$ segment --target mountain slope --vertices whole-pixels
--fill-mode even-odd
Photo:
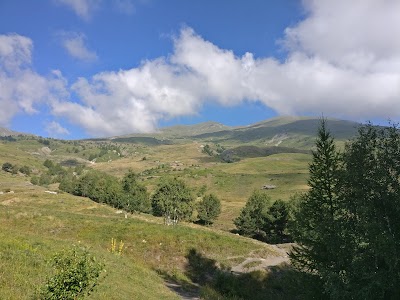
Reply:
[[[151,145],[174,144],[182,141],[195,140],[207,143],[219,143],[227,145],[250,144],[261,146],[277,146],[290,147],[304,149],[310,149],[314,144],[315,138],[320,122],[320,118],[302,117],[278,117],[259,122],[251,125],[239,127],[231,127],[215,122],[208,122],[192,125],[181,125],[162,128],[157,133],[141,134],[133,134],[120,137],[111,138],[112,141],[121,142],[141,143]],[[335,119],[328,119],[327,126],[337,141],[345,141],[353,137],[357,133],[357,128],[360,124],[355,122]]]
[[[0,136],[4,137],[5,136],[13,136],[22,135],[23,133],[18,132],[10,130],[6,128],[0,127]]]
[[[315,137],[321,120],[314,118],[304,118],[284,117],[282,118],[276,118],[244,127],[243,127],[211,133],[207,133],[195,136],[192,138],[221,143],[248,143],[272,146],[282,146],[300,148],[310,148],[313,146]],[[334,119],[329,119],[327,123],[328,128],[337,140],[348,140],[356,134],[359,124],[354,122]]]

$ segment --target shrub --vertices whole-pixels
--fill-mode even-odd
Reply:
[[[19,169],[20,172],[24,174],[29,176],[31,174],[31,170],[29,166],[24,165],[24,166]]]
[[[11,173],[13,169],[13,165],[11,163],[7,162],[5,162],[4,164],[3,162],[2,169],[2,170],[6,172],[10,172]]]
[[[69,300],[83,299],[87,295],[91,293],[97,284],[104,267],[103,263],[97,261],[95,257],[90,254],[87,249],[75,247],[70,250],[59,253],[55,255],[51,263],[55,271],[54,275],[48,278],[46,283],[42,289],[41,288],[39,299],[48,300],[56,300],[60,299]]]
[[[36,176],[32,176],[30,182],[34,185],[39,185],[39,178]]]

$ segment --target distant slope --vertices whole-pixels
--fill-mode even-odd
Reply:
[[[305,118],[283,117],[268,120],[244,127],[210,133],[206,133],[195,136],[192,138],[204,140],[216,143],[243,143],[262,144],[272,146],[280,146],[300,148],[309,148],[313,146],[320,121],[318,118]],[[328,128],[337,140],[345,140],[349,139],[355,135],[359,124],[351,121],[338,120],[334,119],[329,119],[327,123]]]
[[[10,130],[9,129],[0,127],[0,136],[14,136],[23,135],[23,133],[18,132]]]
[[[182,140],[192,139],[196,135],[206,134],[218,132],[224,130],[231,130],[232,128],[224,125],[220,123],[210,121],[192,125],[179,125],[161,128],[159,131],[153,133],[141,134],[131,134],[109,138],[109,140],[116,142],[132,143],[137,144],[142,144],[150,146],[159,145],[170,145]]]
[[[141,134],[133,134],[117,137],[110,138],[110,140],[117,142],[124,142],[150,145],[161,145],[172,144],[192,140],[197,140],[203,143],[219,143],[229,145],[251,144],[261,146],[278,146],[305,149],[309,149],[314,145],[315,139],[320,122],[320,118],[304,117],[293,117],[288,116],[273,118],[247,126],[237,127],[231,127],[215,122],[208,122],[191,125],[181,125],[162,128],[157,133]],[[345,141],[356,135],[357,128],[360,124],[355,122],[335,119],[328,119],[327,126],[337,141]]]
[[[160,131],[160,133],[166,136],[186,137],[190,137],[198,135],[217,132],[225,130],[231,130],[232,128],[217,122],[213,122],[209,121],[211,122],[206,122],[193,125],[180,125],[162,128]]]

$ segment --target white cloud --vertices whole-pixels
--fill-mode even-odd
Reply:
[[[335,1],[307,1],[306,6],[309,10],[307,17],[294,27],[286,29],[283,44],[289,49],[286,60],[281,62],[272,57],[256,58],[249,52],[239,58],[232,51],[223,49],[202,38],[189,28],[183,28],[179,36],[174,39],[174,51],[169,57],[143,62],[140,67],[129,70],[99,73],[89,80],[83,78],[73,85],[74,90],[81,97],[82,103],[63,103],[54,111],[58,114],[66,115],[95,135],[111,135],[155,130],[159,120],[197,113],[206,101],[212,101],[226,106],[239,104],[245,101],[260,101],[280,114],[324,114],[356,119],[400,117],[400,48],[399,44],[400,28],[400,12],[395,1],[383,1],[381,5],[375,1],[362,1],[369,7],[360,9],[361,2]],[[368,33],[373,29],[385,35],[383,39],[378,33]],[[368,22],[375,24],[378,28],[370,27]]]
[[[21,65],[26,64],[30,64],[31,60],[31,53],[33,45],[32,41],[29,38],[15,34],[11,34],[7,35],[0,35],[0,62],[4,69],[5,70],[11,72],[17,70]]]
[[[91,19],[93,12],[97,10],[100,6],[101,2],[101,0],[54,0],[59,3],[67,6],[75,12],[78,16],[87,21]]]
[[[308,12],[307,18],[294,27],[285,29],[285,44],[293,51],[299,51],[311,56],[317,56],[342,68],[350,68],[360,72],[377,71],[399,70],[400,39],[398,38],[400,29],[400,2],[396,0],[355,0],[351,1],[343,0],[329,1],[306,0],[303,4]],[[390,66],[394,61],[395,65]]]
[[[130,0],[114,0],[113,3],[114,8],[117,12],[128,15],[132,15],[135,11],[135,7],[132,1]]]
[[[0,35],[0,126],[7,126],[13,117],[18,113],[26,113],[30,114],[37,113],[36,105],[53,101],[57,98],[62,100],[68,94],[65,88],[65,83],[59,71],[55,71],[48,77],[44,77],[38,74],[31,69],[31,55],[33,44],[29,38],[15,34],[8,35]]]
[[[0,104],[5,104],[12,117],[17,111],[34,112],[36,103],[45,102],[50,104],[54,115],[68,118],[71,122],[79,125],[93,136],[117,135],[134,132],[144,132],[156,130],[159,120],[198,113],[205,102],[213,102],[226,106],[235,105],[248,101],[259,101],[280,114],[322,114],[360,120],[381,117],[400,118],[400,13],[400,2],[392,0],[379,1],[369,0],[308,1],[303,2],[308,13],[303,21],[285,30],[282,42],[288,51],[285,61],[279,61],[273,57],[255,58],[250,52],[240,57],[230,50],[222,49],[199,36],[191,28],[183,28],[174,41],[174,51],[169,56],[142,62],[140,66],[132,69],[98,73],[89,79],[81,78],[71,86],[80,101],[66,101],[67,93],[64,89],[66,83],[61,74],[54,74],[52,78],[41,77],[29,68],[32,44],[30,40],[8,37],[6,43],[0,39],[1,63],[9,68],[0,73],[0,86],[5,92],[0,95]],[[0,121],[11,117],[0,113]],[[56,101],[55,94],[60,95]]]
[[[55,121],[50,121],[52,122],[48,122],[45,127],[46,132],[48,132],[51,137],[57,137],[65,135],[69,135],[70,133],[67,129],[62,126],[62,125]]]
[[[93,51],[89,50],[86,44],[86,37],[83,33],[71,32],[61,32],[59,35],[61,39],[61,43],[68,53],[70,55],[75,58],[83,61],[90,62],[97,60],[97,54]]]

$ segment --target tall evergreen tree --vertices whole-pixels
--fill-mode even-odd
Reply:
[[[310,176],[308,182],[310,189],[302,198],[295,213],[296,222],[292,229],[292,235],[299,246],[295,247],[291,255],[292,262],[296,267],[316,275],[324,279],[327,290],[332,290],[331,287],[338,287],[343,286],[343,278],[341,275],[343,260],[339,246],[340,244],[341,220],[341,212],[338,194],[338,186],[340,170],[340,156],[334,144],[334,140],[326,126],[326,121],[322,118],[316,143],[316,149],[312,154],[313,158],[309,168]]]

